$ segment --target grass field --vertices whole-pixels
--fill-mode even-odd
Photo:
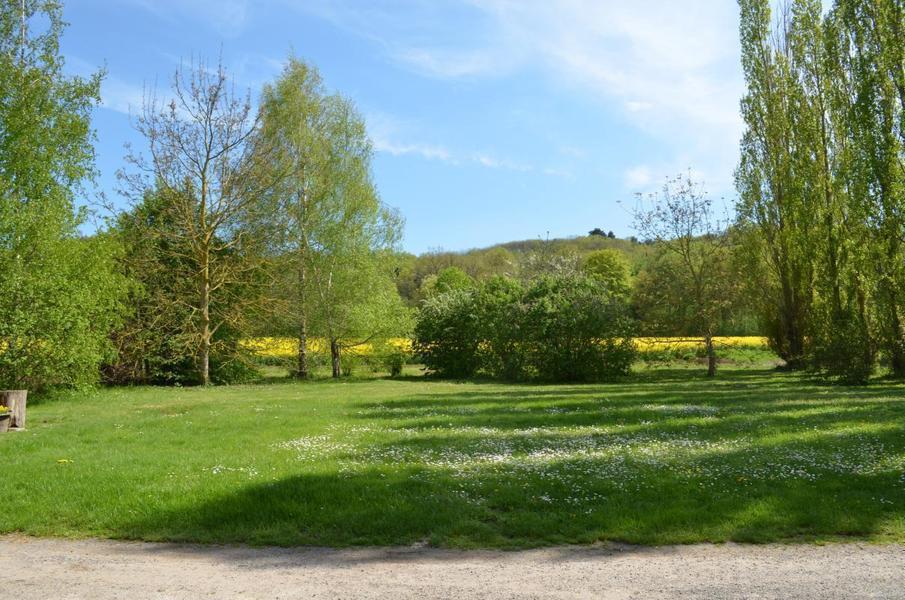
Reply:
[[[30,405],[28,431],[0,436],[6,467],[0,486],[0,531],[28,534],[291,545],[406,544],[419,541],[454,547],[516,547],[609,540],[656,544],[713,541],[833,540],[841,537],[905,542],[905,386],[879,382],[867,388],[832,387],[771,370],[723,370],[716,381],[701,379],[699,370],[647,370],[620,384],[551,386],[440,382],[417,378],[274,383],[207,389],[105,389]]]

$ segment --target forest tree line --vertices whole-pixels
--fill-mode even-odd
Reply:
[[[417,257],[401,252],[402,218],[381,200],[374,184],[366,124],[350,100],[326,88],[314,66],[291,56],[281,74],[256,94],[238,91],[222,64],[197,63],[178,69],[168,90],[148,95],[133,122],[144,144],[128,151],[118,180],[127,205],[89,236],[82,233],[88,214],[80,207],[95,176],[92,119],[104,73],[82,78],[65,74],[58,42],[64,27],[61,4],[50,2],[0,2],[0,207],[0,381],[3,387],[43,387],[97,382],[195,384],[237,381],[254,375],[241,341],[258,336],[292,337],[299,341],[292,372],[301,379],[312,375],[312,339],[325,342],[332,374],[341,375],[344,355],[363,345],[412,335],[421,359],[435,372],[458,376],[482,373],[509,379],[601,379],[627,372],[632,360],[632,335],[683,335],[704,339],[710,375],[717,365],[715,335],[763,333],[789,368],[804,368],[852,383],[864,383],[881,364],[897,377],[905,376],[905,116],[905,9],[901,0],[838,0],[825,12],[819,0],[791,0],[774,13],[768,0],[740,0],[742,63],[747,89],[740,108],[746,126],[736,178],[738,196],[732,217],[723,217],[700,183],[680,174],[634,204],[635,237],[622,241],[596,224],[587,237],[512,243],[463,253],[432,251]]]

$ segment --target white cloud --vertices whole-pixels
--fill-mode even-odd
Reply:
[[[506,159],[502,159],[485,153],[476,153],[471,157],[476,163],[488,168],[495,169],[501,169],[522,172],[528,172],[533,170],[533,167]]]
[[[145,96],[145,90],[143,86],[132,84],[116,78],[107,76],[103,81],[101,85],[101,95],[102,101],[101,105],[105,108],[128,115],[134,115],[139,113],[142,109]]]
[[[156,16],[169,22],[190,18],[212,27],[219,33],[226,37],[232,37],[239,34],[244,30],[248,20],[249,6],[248,0],[126,0],[143,8]]]
[[[624,174],[624,181],[626,188],[635,191],[639,191],[639,188],[645,188],[649,186],[653,179],[652,173],[650,167],[642,165],[629,168]]]
[[[422,1],[369,3],[365,6],[352,0],[282,0],[377,42],[391,60],[427,76],[453,79],[503,76],[518,71],[541,69],[556,88],[594,97],[622,112],[624,119],[674,155],[672,161],[694,165],[730,184],[742,128],[738,107],[743,88],[739,59],[737,2],[727,0],[636,0],[629,2],[590,0],[463,0],[451,2]]]
[[[376,137],[372,135],[373,146],[376,151],[390,154],[394,156],[411,155],[417,155],[429,160],[437,160],[445,162],[454,162],[450,152],[446,149],[440,146],[412,143],[400,143],[391,141],[381,137]]]
[[[651,102],[648,102],[633,100],[625,102],[625,108],[630,112],[638,112],[653,109],[655,105]]]

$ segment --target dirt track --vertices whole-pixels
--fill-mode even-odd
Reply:
[[[288,598],[647,598],[905,598],[905,546],[853,545],[705,545],[655,548],[624,546],[570,547],[514,552],[484,551],[463,552],[422,548],[367,549],[284,549],[36,539],[0,536],[0,597],[14,599],[85,599]]]

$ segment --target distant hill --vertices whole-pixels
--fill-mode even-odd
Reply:
[[[432,250],[419,255],[405,254],[399,256],[397,284],[401,295],[411,304],[416,305],[421,296],[419,291],[424,279],[449,267],[458,267],[477,280],[493,275],[517,274],[523,257],[533,253],[545,253],[555,256],[575,256],[582,258],[595,251],[603,249],[613,249],[622,253],[629,264],[633,276],[640,271],[651,252],[652,246],[633,239],[624,239],[602,235],[586,235],[566,238],[521,240],[501,243],[486,247],[460,251]]]

